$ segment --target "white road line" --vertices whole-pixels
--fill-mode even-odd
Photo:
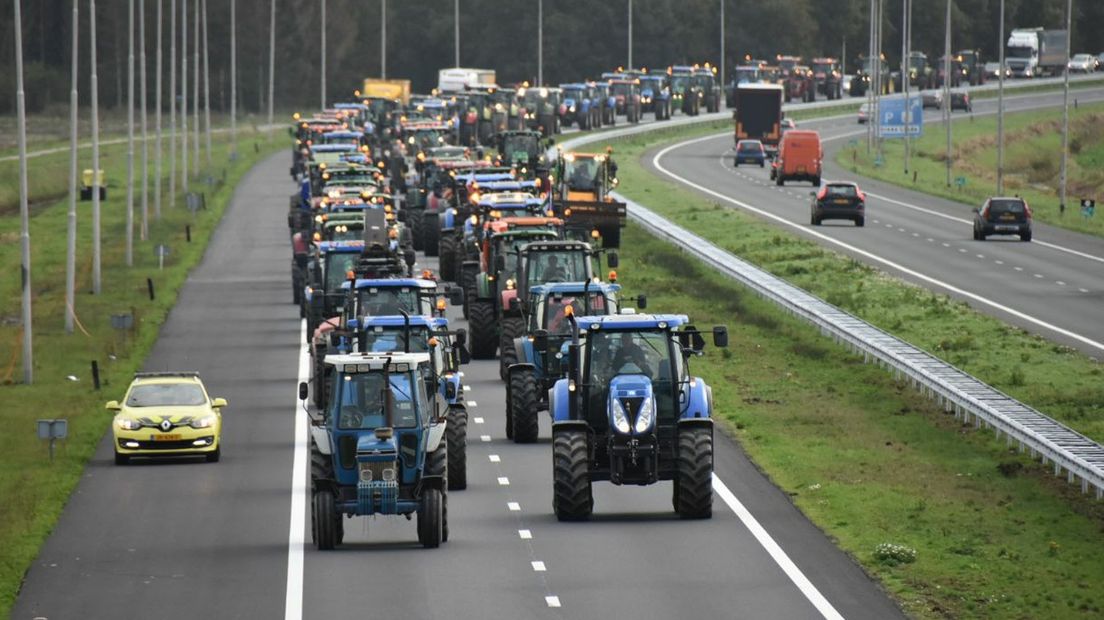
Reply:
[[[1036,274],[1038,273],[1034,274],[1034,277],[1039,278],[1041,278],[1040,279],[1044,277],[1042,274]]]
[[[913,237],[919,237],[919,234],[914,232],[915,233],[911,233]]]
[[[484,422],[484,418],[480,417],[473,417],[473,422],[477,424],[483,424]]]
[[[1056,284],[1060,286],[1066,286],[1066,283],[1063,281],[1056,281]]]
[[[1087,289],[1081,288],[1078,288],[1079,292],[1083,293],[1087,293],[1091,292]]]
[[[1023,268],[1021,267],[1014,267],[1014,270],[1022,272],[1023,270]]]
[[[961,253],[965,253],[968,251],[964,248],[959,248],[959,252]]]
[[[558,596],[546,596],[545,599],[548,607],[553,608],[560,608],[561,604],[560,600]]]
[[[1004,263],[1004,261],[1000,260],[995,260],[994,262],[999,265],[1003,265]]]
[[[498,476],[497,481],[500,486],[509,486],[510,483],[508,477],[499,477]]]
[[[927,238],[926,241],[930,242],[934,242],[934,239],[932,238]]]
[[[976,254],[976,257],[979,259],[984,259],[985,257],[984,255],[980,254]]]
[[[519,529],[518,532],[520,539],[528,540],[533,538],[531,531],[528,529]]]
[[[493,463],[497,463],[501,462],[499,455],[495,454],[490,454],[489,456],[488,454],[489,461]]]
[[[535,572],[546,572],[546,567],[544,561],[532,561],[531,564],[532,567]]]
[[[757,520],[718,477],[714,473],[713,480],[713,489],[736,515],[787,576],[824,618],[841,620],[844,618],[807,578]]]
[[[296,397],[294,421],[295,428],[292,471],[289,532],[288,537],[288,566],[285,601],[285,620],[302,620],[304,565],[306,486],[308,451],[307,436],[308,421],[304,403]],[[298,382],[308,381],[310,364],[307,346],[303,344],[299,349]],[[306,321],[302,320],[300,328],[299,343],[305,343],[306,337]]]
[[[468,400],[466,404],[468,408],[469,407],[477,407],[478,405],[476,401],[472,400]]]
[[[465,385],[464,384],[463,389],[465,392],[469,392],[472,390],[471,386],[467,385]]]
[[[483,442],[490,442],[491,440],[491,436],[489,435],[481,435],[479,439]]]
[[[507,504],[508,510],[513,512],[517,512],[521,510],[519,502],[508,502]]]
[[[943,242],[941,245],[948,248],[952,246],[949,243]]]
[[[674,144],[662,149],[653,156],[652,163],[655,168],[676,181],[727,202],[802,232],[879,263],[910,276],[941,288],[957,295],[971,299],[1035,325],[1085,344],[1104,352],[1104,343],[1073,332],[972,292],[960,288],[870,252],[794,222],[769,211],[755,207],[748,203],[740,201],[679,176],[666,169],[659,160],[672,150],[712,138],[710,136],[694,139]]]

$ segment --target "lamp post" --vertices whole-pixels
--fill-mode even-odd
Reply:
[[[17,104],[20,189],[21,243],[22,256],[21,261],[22,293],[23,353],[22,360],[25,384],[29,385],[33,383],[33,370],[31,276],[28,190],[26,146],[26,121],[23,70],[21,11],[21,0],[14,0],[14,18],[17,84],[16,93]]]
[[[65,330],[69,334],[73,333],[75,310],[75,270],[77,214],[78,114],[78,79],[77,72],[79,68],[78,55],[79,14],[78,5],[79,0],[73,0],[72,19],[72,46],[70,106],[70,146],[69,207],[67,217],[66,295]]]

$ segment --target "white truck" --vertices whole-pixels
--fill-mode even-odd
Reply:
[[[1065,30],[1048,30],[1041,28],[1029,28],[1025,29],[1014,29],[1010,34],[1006,48],[1006,62],[1012,76],[1026,78],[1048,75],[1059,75],[1067,65],[1069,57],[1067,46],[1067,34]]]
[[[470,87],[496,85],[496,74],[494,69],[463,68],[447,68],[439,70],[438,91],[442,93],[453,93],[460,92]]]

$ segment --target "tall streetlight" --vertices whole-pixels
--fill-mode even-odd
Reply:
[[[101,206],[99,180],[100,161],[99,150],[98,89],[96,39],[96,11],[95,0],[90,0],[90,47],[91,53],[90,66],[92,153],[93,187],[92,198],[93,254],[92,280],[93,294],[100,295],[102,288],[101,249]]]
[[[204,107],[205,149],[206,163],[208,170],[210,170],[212,161],[212,145],[211,128],[210,105],[210,86],[209,55],[207,11],[207,0],[202,0],[203,56]]]
[[[454,67],[460,67],[460,0],[454,0]]]
[[[188,38],[187,34],[188,26],[188,13],[187,8],[188,0],[181,0],[181,74],[180,78],[181,88],[180,100],[181,134],[180,138],[181,146],[181,182],[182,192],[186,195],[189,191],[189,178],[188,169],[189,165],[188,148],[189,133],[188,128],[188,65]]]
[[[719,0],[720,8],[720,82],[723,90],[726,83],[725,80],[725,34],[726,30],[725,15],[725,0]]]
[[[192,158],[193,174],[198,176],[200,169],[200,102],[200,38],[201,0],[193,0],[193,85],[192,97],[193,125],[193,153]]]
[[[538,62],[537,83],[538,87],[543,86],[543,0],[538,0]]]
[[[237,105],[236,72],[236,0],[230,0],[230,10],[231,14],[230,21],[231,36],[230,41],[230,61],[231,67],[230,71],[231,91],[231,159],[237,159],[237,143],[236,120]]]
[[[905,102],[904,107],[904,120],[905,124],[904,139],[904,173],[908,174],[910,159],[910,146],[909,129],[912,121],[911,114],[910,96],[911,82],[909,71],[911,36],[911,0],[902,0],[902,76],[903,90]]]
[[[76,235],[77,221],[78,107],[78,73],[79,68],[78,47],[79,19],[78,0],[73,0],[72,21],[72,46],[70,106],[70,154],[69,187],[69,206],[67,218],[66,294],[65,331],[70,334],[73,332],[75,309]]]
[[[1067,61],[1064,73],[1064,92],[1062,146],[1062,153],[1060,179],[1061,184],[1060,191],[1060,201],[1059,206],[1060,214],[1065,212],[1067,195],[1068,173],[1069,133],[1069,85],[1070,69]],[[1067,0],[1066,31],[1066,57],[1069,58],[1069,53],[1072,49],[1072,0]]]
[[[1004,37],[1005,15],[1005,0],[1000,0],[999,21],[999,67],[998,74],[999,78],[998,93],[998,114],[997,118],[998,124],[997,153],[997,181],[996,194],[999,196],[1003,195],[1004,147],[1004,108],[1003,101],[1005,73],[1006,69],[1005,60],[1005,41]]]
[[[127,177],[126,200],[126,231],[125,262],[128,267],[133,266],[134,191],[134,63],[134,0],[128,0],[128,45],[127,68]]]
[[[327,100],[326,85],[326,14],[327,3],[326,0],[321,0],[320,24],[321,26],[321,83],[320,87],[321,105],[321,109],[325,109]]]
[[[952,0],[947,0],[945,23],[944,69],[943,92],[943,117],[946,135],[946,151],[945,155],[946,187],[951,187],[952,165],[952,144],[950,80],[951,72],[951,55],[952,43],[951,38]]]
[[[170,50],[170,57],[169,61],[170,73],[169,98],[170,109],[169,164],[169,189],[168,193],[169,205],[174,205],[176,198],[176,158],[177,128],[176,124],[177,112],[176,99],[177,95],[176,64],[176,37],[177,33],[176,20],[176,0],[170,0],[170,26],[169,30]],[[160,211],[157,211],[157,217],[160,218]],[[158,208],[157,202],[154,210]]]
[[[16,92],[18,125],[18,144],[20,168],[20,205],[22,265],[21,271],[22,281],[23,364],[24,383],[28,385],[33,384],[33,369],[31,279],[29,217],[26,146],[26,122],[23,69],[21,14],[21,0],[14,0],[14,18],[17,84]]]
[[[631,69],[633,65],[632,53],[633,49],[633,0],[628,0],[627,21],[628,26],[627,49],[627,68]]]
[[[155,74],[155,118],[156,132],[154,186],[154,216],[156,220],[160,219],[161,212],[162,166],[163,151],[162,140],[162,76],[163,72],[162,51],[162,40],[163,0],[156,0],[157,4],[156,18],[157,24],[156,44],[157,50],[155,55],[157,67]]]
[[[141,138],[142,146],[141,211],[140,240],[146,240],[148,236],[148,183],[149,171],[148,160],[149,156],[148,139],[147,106],[147,86],[145,42],[145,21],[144,6],[147,0],[139,0],[138,18],[139,28],[139,90]]]
[[[271,135],[273,120],[274,71],[275,45],[275,28],[276,20],[275,16],[276,10],[275,0],[270,0],[269,63],[268,104],[268,121],[267,132],[269,136]]]
[[[381,28],[380,45],[381,79],[386,79],[387,75],[386,70],[387,65],[386,61],[387,41],[386,29],[387,21],[387,0],[381,0]]]

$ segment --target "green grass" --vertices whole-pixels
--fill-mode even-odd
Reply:
[[[962,424],[892,376],[821,337],[820,333],[632,224],[622,240],[620,282],[628,292],[649,294],[649,311],[688,313],[698,325],[728,324],[731,348],[691,360],[691,371],[713,386],[716,414],[759,466],[807,516],[895,597],[909,615],[922,618],[1098,618],[1104,611],[1104,593],[1101,589],[1104,507],[992,438],[991,434]],[[765,241],[776,265],[815,269],[821,278],[839,266],[838,259],[770,237]],[[688,211],[689,224],[708,222],[728,230],[758,226],[726,210],[716,210],[718,221],[703,211]],[[914,289],[915,300],[902,310],[919,314],[961,312],[943,300]],[[841,294],[869,298],[877,292],[863,292],[878,275],[857,266],[844,267],[855,283]],[[916,550],[915,562],[898,564],[878,559],[874,550],[885,542]],[[653,185],[651,195],[640,187],[651,205],[662,203]],[[633,175],[623,185],[638,188]]]
[[[78,265],[76,313],[84,329],[68,336],[64,331],[64,286],[67,200],[51,203],[48,191],[36,201],[31,220],[35,385],[22,385],[19,277],[0,278],[0,401],[11,405],[4,408],[6,431],[0,439],[0,618],[8,615],[26,569],[34,559],[110,422],[102,403],[118,395],[145,358],[190,269],[200,261],[210,235],[219,222],[238,180],[259,158],[287,146],[286,134],[275,132],[272,142],[256,136],[240,136],[240,159],[229,164],[227,138],[216,137],[212,172],[220,178],[215,188],[194,180],[190,189],[207,192],[207,207],[194,217],[181,205],[164,207],[162,221],[150,223],[150,240],[141,242],[135,234],[134,267],[124,265],[125,191],[117,185],[125,178],[125,152],[106,151],[103,162],[108,178],[116,182],[102,208],[103,248],[103,295],[91,296],[90,202],[79,203]],[[19,216],[9,211],[0,214],[0,261],[11,273],[20,263]],[[35,418],[67,418],[70,436],[50,464],[45,445],[35,438]],[[51,164],[31,168],[32,187],[44,187],[57,180]],[[135,328],[129,331],[112,330],[110,316],[132,312]],[[172,250],[163,271],[159,270],[153,251],[155,244],[168,244]],[[98,361],[104,387],[99,393],[91,389],[90,361]],[[156,301],[148,300],[146,278],[155,284]],[[192,243],[185,242],[185,225],[191,226]]]
[[[1079,198],[1093,198],[1104,203],[1104,104],[1080,105],[1070,113],[1070,148],[1067,208],[1064,214],[1060,211],[1059,193],[1062,110],[1035,111],[1007,114],[1005,120],[1005,163],[1004,194],[1020,194],[1029,202],[1037,220],[1056,226],[1104,237],[1104,217],[1086,219],[1080,215]],[[970,116],[953,121],[952,186],[946,186],[946,137],[941,124],[913,143],[910,173],[904,174],[904,144],[898,140],[885,140],[884,145],[884,162],[879,166],[874,153],[867,154],[865,144],[854,144],[838,151],[836,158],[838,164],[859,174],[963,203],[963,215],[969,215],[969,208],[977,206],[996,191],[996,116]],[[958,177],[965,177],[966,185],[960,189],[953,182]]]

